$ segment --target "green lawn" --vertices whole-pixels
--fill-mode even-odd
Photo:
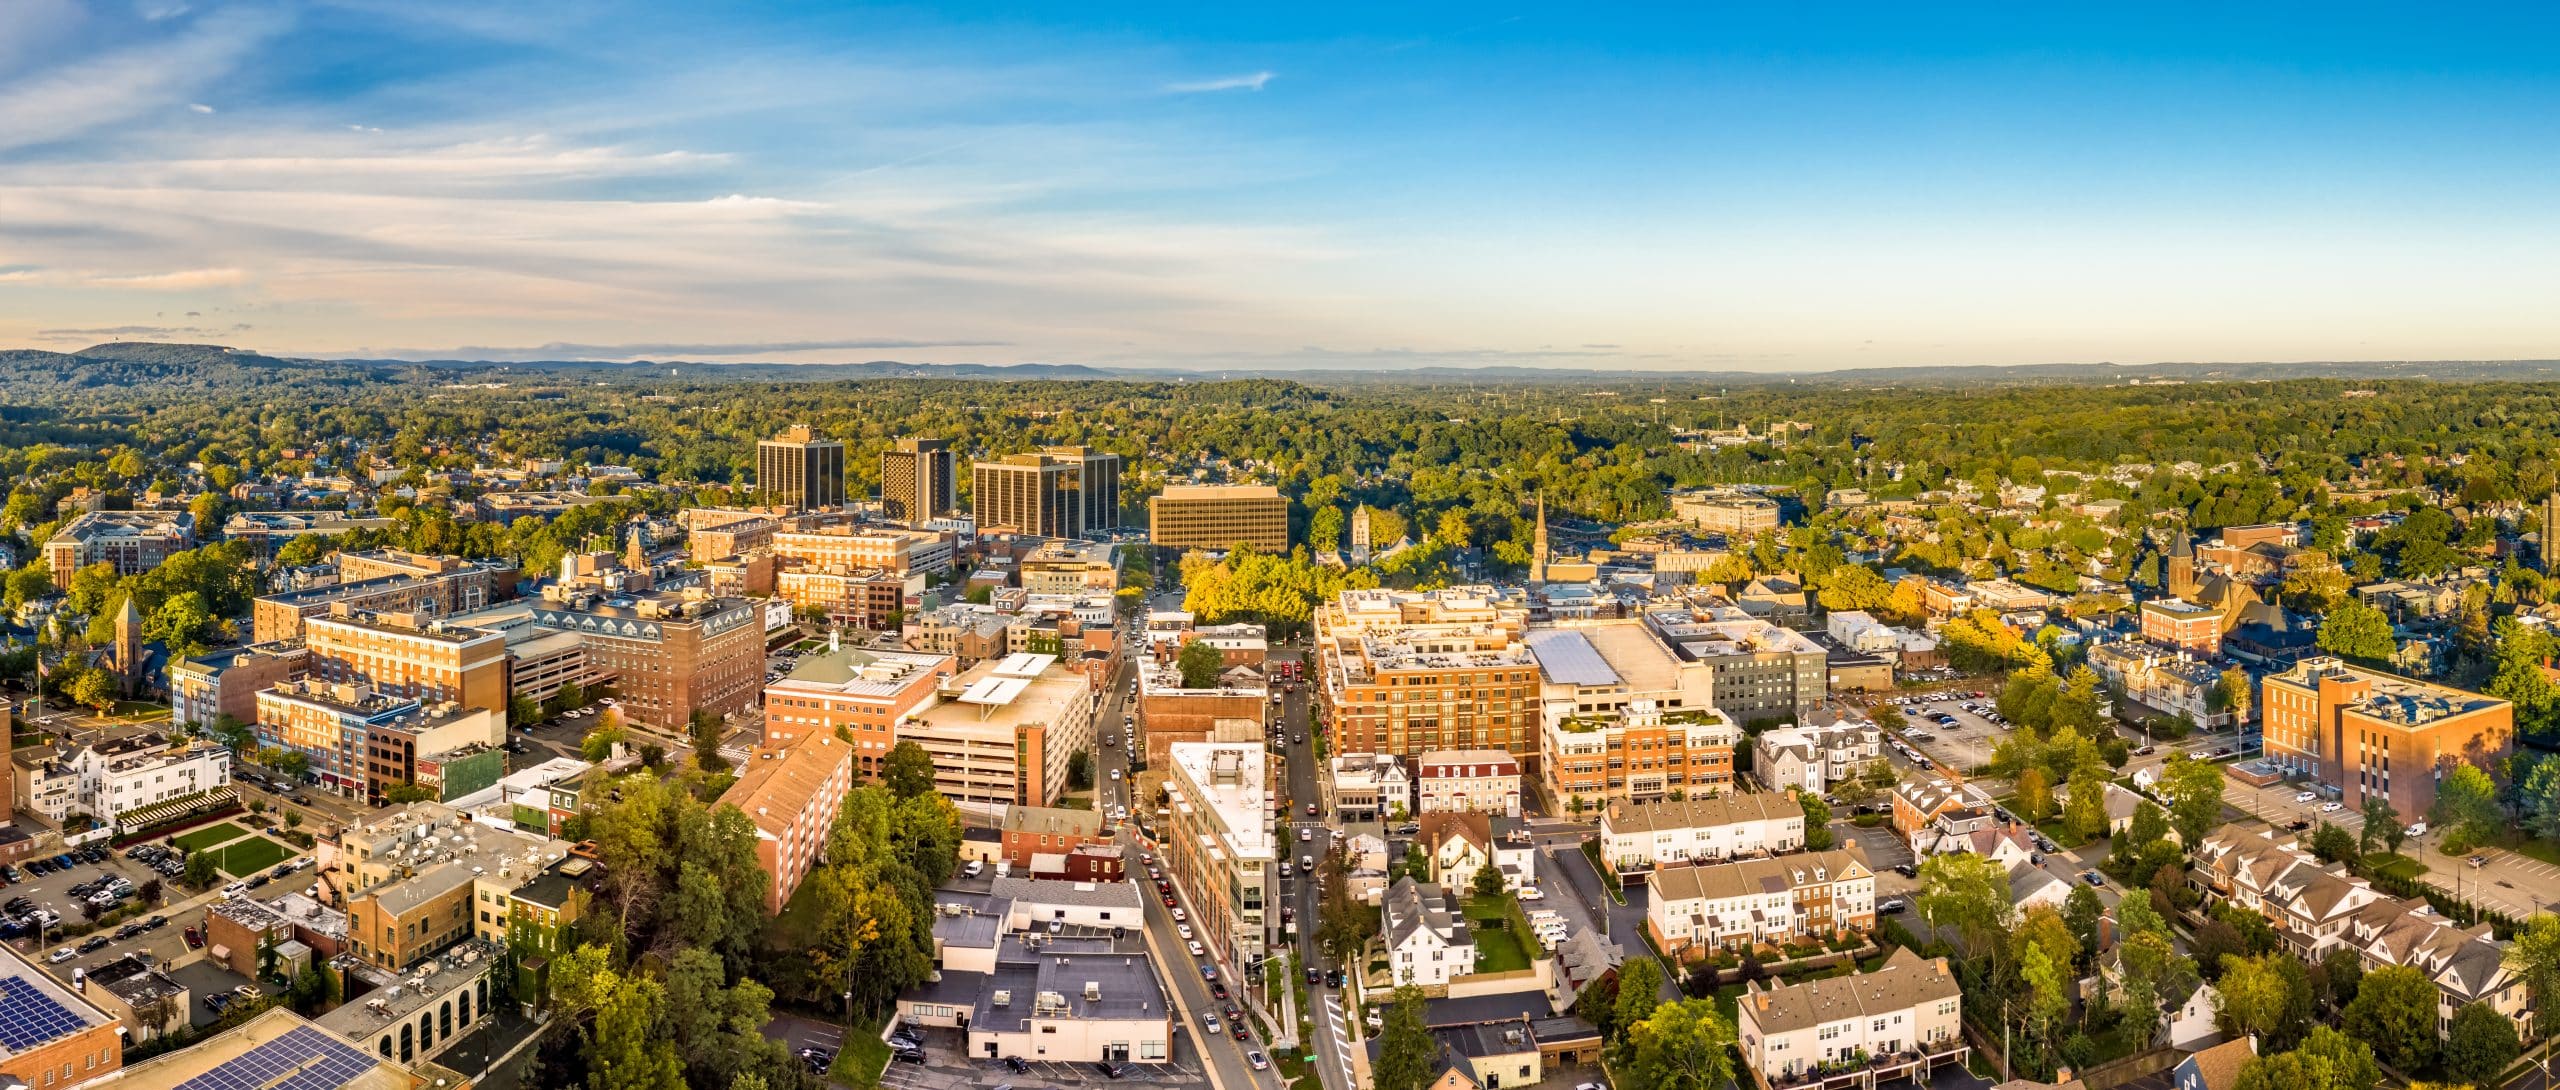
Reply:
[[[835,1060],[828,1073],[828,1079],[834,1083],[861,1088],[878,1086],[878,1078],[890,1061],[888,1045],[881,1039],[887,1028],[887,1018],[879,1024],[867,1027],[855,1026],[845,1034]]]
[[[1509,912],[1511,905],[1506,900],[1481,904],[1471,903],[1465,909],[1478,951],[1476,971],[1484,973],[1513,971],[1531,968],[1531,955],[1527,941],[1512,928]]]
[[[257,836],[235,841],[212,851],[216,867],[235,877],[246,877],[282,862],[292,854],[287,848],[263,836]]]
[[[175,838],[175,845],[183,851],[197,851],[248,835],[247,830],[232,822],[224,822],[185,833]]]
[[[2376,853],[2362,857],[2364,865],[2373,872],[2384,876],[2413,880],[2428,870],[2427,866],[2414,858],[2390,853]]]
[[[2560,844],[2536,838],[2525,837],[2511,848],[2517,853],[2542,862],[2560,865]]]

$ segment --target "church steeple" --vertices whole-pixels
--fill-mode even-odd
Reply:
[[[1544,498],[1542,491],[1537,494],[1537,510],[1531,557],[1529,580],[1532,584],[1543,584],[1546,577],[1546,568],[1549,552],[1549,541]]]

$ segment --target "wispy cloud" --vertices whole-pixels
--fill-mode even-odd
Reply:
[[[1180,94],[1210,93],[1232,91],[1261,91],[1275,78],[1275,74],[1267,69],[1249,74],[1197,81],[1176,82],[1167,84],[1164,89],[1169,93]]]
[[[247,271],[234,267],[219,267],[139,274],[91,276],[85,281],[93,286],[150,291],[192,291],[210,288],[239,286],[248,280]]]
[[[0,148],[26,147],[77,137],[147,112],[189,103],[188,92],[225,80],[260,46],[285,30],[289,21],[268,9],[238,8],[213,12],[191,20],[169,20],[175,31],[80,57],[79,62],[10,77],[0,72]]]
[[[36,331],[32,336],[45,340],[92,339],[103,337],[137,337],[154,338],[216,336],[249,331],[255,327],[245,322],[225,327],[142,325],[126,325],[102,327],[45,329]]]
[[[201,103],[189,103],[186,108],[198,114],[209,115],[216,112],[215,108],[209,105]]]

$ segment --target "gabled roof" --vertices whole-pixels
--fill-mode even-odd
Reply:
[[[1739,1001],[1746,1016],[1766,1035],[1811,1028],[1845,1019],[1910,1010],[1921,1005],[1958,997],[1961,990],[1945,959],[1926,959],[1906,948],[1900,948],[1876,971],[1760,989],[1760,985],[1749,985]]]

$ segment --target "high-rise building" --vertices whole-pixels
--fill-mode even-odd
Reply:
[[[973,463],[973,516],[981,533],[1010,533],[1048,537],[1075,537],[1118,528],[1119,456],[1079,445],[1006,456],[1002,461]]]
[[[1210,486],[1169,486],[1150,502],[1150,541],[1163,547],[1221,549],[1246,545],[1266,553],[1283,553],[1289,549],[1287,502],[1276,489],[1267,485],[1218,485]]]
[[[2543,522],[2540,540],[2540,553],[2543,569],[2546,574],[2560,571],[2560,491],[2556,491],[2544,500]]]
[[[844,449],[842,443],[826,438],[809,426],[797,425],[785,430],[779,437],[759,442],[757,487],[777,505],[809,509],[839,508],[846,503]]]
[[[947,440],[936,438],[903,438],[882,454],[881,495],[883,516],[892,521],[913,524],[947,515],[956,509],[955,457]]]

